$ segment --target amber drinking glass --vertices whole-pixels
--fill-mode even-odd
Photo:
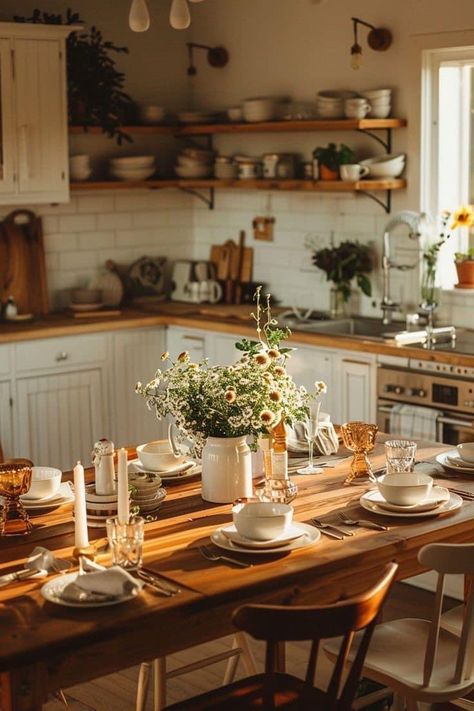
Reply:
[[[29,534],[32,530],[32,526],[27,513],[20,500],[20,496],[28,492],[31,484],[32,468],[23,462],[12,462],[8,463],[0,464],[0,494],[3,498],[3,508],[0,520],[0,535],[4,536]]]
[[[346,484],[350,484],[355,480],[364,480],[375,481],[375,477],[372,471],[371,465],[367,455],[374,448],[376,435],[379,428],[375,425],[356,421],[342,424],[341,431],[344,445],[350,450],[354,452],[353,458],[350,464],[350,472],[345,481]]]

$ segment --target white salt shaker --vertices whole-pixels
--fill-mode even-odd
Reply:
[[[115,474],[113,458],[114,454],[114,443],[104,438],[94,444],[92,455],[92,462],[95,467],[95,486],[97,495],[107,495],[114,494],[116,490],[115,485]]]

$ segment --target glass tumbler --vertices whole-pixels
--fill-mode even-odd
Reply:
[[[116,517],[107,519],[106,524],[108,541],[112,552],[112,558],[113,564],[128,570],[135,570],[141,567],[143,559],[144,520],[141,516],[130,517],[129,523],[121,524]]]
[[[417,446],[416,442],[408,440],[390,440],[385,443],[385,449],[387,470],[387,474],[404,473],[408,473],[413,472],[414,468]]]

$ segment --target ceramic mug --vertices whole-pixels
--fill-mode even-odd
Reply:
[[[360,99],[350,99],[345,101],[344,108],[344,112],[346,117],[360,119],[364,118],[371,109],[371,106],[366,99],[362,98]]]
[[[354,182],[369,174],[369,168],[358,164],[345,164],[340,166],[340,176],[343,181]]]
[[[200,292],[199,290],[200,297],[200,301],[207,301],[210,303],[215,303],[219,302],[222,297],[223,293],[222,287],[217,281],[213,280],[209,280],[200,282]]]

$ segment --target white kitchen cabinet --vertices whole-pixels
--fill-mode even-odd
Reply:
[[[167,329],[166,344],[166,349],[170,354],[171,357],[174,361],[181,352],[188,352],[192,362],[199,362],[206,357],[213,361],[212,344],[214,334],[200,329],[190,329],[172,326]]]
[[[11,385],[9,381],[0,381],[0,444],[5,458],[13,457],[13,434],[12,411],[11,389]]]
[[[51,202],[65,202],[69,199],[67,112],[65,62],[65,38],[75,28],[64,26],[31,24],[25,23],[0,23],[1,145],[0,197],[3,204],[17,204]]]
[[[235,343],[241,340],[242,336],[231,334],[210,334],[213,336],[211,352],[213,364],[218,365],[230,365],[238,361],[244,353],[235,347]]]
[[[90,453],[94,442],[102,436],[106,436],[108,431],[104,382],[104,371],[99,367],[81,371],[21,377],[16,380],[15,422],[16,432],[15,448],[18,456],[30,458],[35,464],[53,466],[63,469],[71,469],[77,460],[81,460],[86,466],[90,464]]]
[[[324,381],[327,386],[327,393],[322,400],[322,411],[330,413],[332,421],[339,422],[337,387],[334,375],[335,353],[327,349],[290,343],[296,350],[292,352],[287,364],[287,371],[299,386],[303,385],[309,392],[314,391],[315,381]]]
[[[165,328],[155,328],[124,331],[113,334],[113,356],[114,360],[113,375],[111,382],[113,408],[111,422],[111,437],[116,445],[133,445],[164,437],[166,428],[164,423],[157,420],[155,414],[146,407],[145,399],[135,393],[135,385],[137,381],[147,382],[153,378],[157,369],[163,366],[160,356],[165,350]]]
[[[347,353],[339,351],[337,362],[337,380],[340,404],[339,406],[340,422],[357,421],[376,422],[376,388],[375,383],[376,371],[375,356],[366,355],[355,352]]]

